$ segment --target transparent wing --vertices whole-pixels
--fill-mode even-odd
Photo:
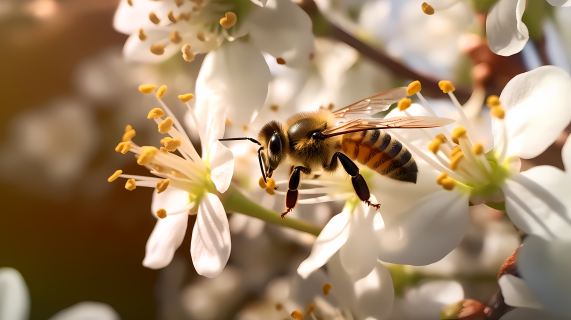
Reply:
[[[454,123],[455,120],[446,118],[418,116],[412,117],[395,117],[387,119],[355,119],[346,121],[327,129],[321,133],[323,138],[331,137],[348,133],[377,129],[404,128],[427,128],[445,126]]]
[[[335,118],[352,118],[357,117],[366,119],[367,115],[372,116],[373,114],[387,110],[392,104],[397,102],[407,96],[406,91],[406,87],[399,87],[383,92],[377,94],[341,109],[333,112]]]

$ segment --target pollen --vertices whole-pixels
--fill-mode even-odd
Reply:
[[[275,105],[271,105],[270,108],[270,110],[276,112],[279,110],[279,106],[278,106],[274,104]]]
[[[455,88],[450,81],[446,80],[443,80],[438,83],[439,87],[443,92],[444,93],[454,92],[455,90]]]
[[[169,132],[172,128],[173,124],[173,122],[172,118],[168,117],[166,119],[161,122],[158,126],[158,130],[160,133],[165,134]]]
[[[316,307],[317,306],[313,303],[310,303],[307,308],[306,313],[308,315],[309,315],[315,311]]]
[[[154,12],[151,12],[149,15],[149,20],[153,23],[157,25],[160,23],[160,20]]]
[[[167,86],[166,85],[162,85],[157,91],[156,95],[159,99],[163,97],[167,89]]]
[[[500,106],[500,101],[498,96],[496,95],[491,95],[486,99],[486,103],[490,108]]]
[[[142,152],[140,156],[137,160],[138,165],[147,165],[151,163],[158,152],[158,149],[154,147],[150,146],[146,146],[141,148]]]
[[[491,107],[491,112],[492,116],[497,118],[500,119],[504,119],[505,115],[505,111],[504,110],[501,106]]]
[[[453,170],[457,170],[461,161],[464,157],[464,154],[460,152],[459,152],[453,156],[450,161],[450,168]]]
[[[133,5],[132,0],[127,0],[128,5],[132,7]]]
[[[270,178],[267,178],[267,183],[265,182],[263,177],[262,176],[259,180],[259,185],[263,190],[264,188],[266,192],[271,195],[275,195],[276,184],[274,179]]]
[[[243,124],[242,129],[243,131],[247,131],[248,130],[248,126],[244,125]]]
[[[178,98],[184,103],[188,102],[189,101],[194,98],[194,95],[192,93],[188,93],[188,94],[179,95]]]
[[[128,179],[125,185],[125,188],[130,191],[134,190],[136,188],[136,184],[135,179]]]
[[[161,55],[164,54],[165,46],[162,44],[159,43],[151,45],[150,50],[153,54],[157,55]]]
[[[231,12],[226,12],[225,15],[225,17],[221,18],[219,22],[224,28],[228,29],[232,27],[236,24],[237,20],[237,17],[235,13]]]
[[[420,81],[417,80],[412,82],[408,85],[406,92],[408,96],[414,95],[416,93],[422,90]]]
[[[147,118],[150,119],[161,117],[163,117],[165,114],[163,110],[159,108],[154,108],[148,113]]]
[[[170,179],[165,179],[158,182],[157,181],[156,189],[158,194],[159,194],[163,192],[168,188],[170,181]]]
[[[302,320],[304,319],[303,314],[300,310],[296,310],[291,313],[291,317],[296,320]]]
[[[454,179],[450,178],[447,178],[443,180],[441,184],[444,189],[449,191],[454,189],[456,183]]]
[[[133,129],[129,129],[131,130],[126,131],[123,136],[122,139],[123,143],[124,142],[131,140],[134,137],[136,136],[136,131]]]
[[[277,58],[276,61],[279,65],[285,65],[286,63],[286,61],[282,58]]]
[[[175,0],[175,3],[177,7],[179,7],[183,5],[184,4],[184,0]]]
[[[181,43],[183,39],[181,37],[178,31],[176,30],[173,30],[169,36],[169,39],[172,43],[177,44]]]
[[[168,18],[172,23],[176,24],[177,22],[176,18],[174,16],[173,11],[170,11],[167,16]]]
[[[202,31],[199,31],[196,35],[197,39],[202,42],[206,41],[206,39]]]
[[[126,132],[130,130],[134,128],[130,125],[126,125],[125,129],[125,133]]]
[[[166,150],[171,152],[174,151],[182,145],[182,140],[179,138],[174,139],[166,137],[163,141],[163,145],[165,146]]]
[[[445,172],[442,172],[436,180],[436,182],[438,185],[442,185],[442,182],[449,177],[448,176]]]
[[[108,178],[108,182],[112,182],[116,180],[123,171],[121,170],[117,170]]]
[[[403,111],[409,108],[410,107],[412,102],[411,99],[404,97],[406,98],[402,98],[398,103],[398,107],[399,111]]]
[[[454,157],[457,153],[462,152],[461,148],[459,146],[455,146],[451,151],[450,153],[450,157]]]
[[[231,126],[232,124],[232,122],[227,118],[226,117],[225,124],[227,126]]]
[[[324,295],[329,295],[330,291],[332,287],[331,288],[331,284],[327,283],[325,283],[322,288]]]
[[[149,94],[154,91],[157,87],[156,85],[140,85],[138,88],[139,91],[144,94]]]
[[[458,126],[452,129],[452,139],[454,143],[459,144],[459,143],[458,139],[465,135],[467,131],[466,130],[463,126]]]
[[[116,152],[121,152],[119,153],[126,154],[132,147],[132,143],[129,141],[123,141],[125,142],[120,142],[115,149]]]
[[[430,5],[425,2],[421,5],[421,7],[423,12],[428,15],[433,15],[435,12],[434,8]]]
[[[160,209],[156,212],[157,217],[161,219],[163,219],[167,217],[167,213],[165,209],[162,208]]]
[[[482,144],[482,143],[477,142],[479,143],[474,144],[473,149],[472,147],[472,152],[476,155],[480,155],[484,153],[484,148]]]
[[[430,150],[433,154],[437,154],[442,143],[440,139],[436,138],[430,142],[428,146],[428,150]]]
[[[185,44],[181,49],[182,55],[183,55],[183,59],[188,62],[192,62],[195,58],[195,56],[191,51],[191,47],[189,44]]]
[[[283,309],[283,305],[282,304],[278,302],[277,304],[276,302],[275,309],[279,311]]]
[[[146,34],[145,34],[143,29],[141,27],[138,32],[138,36],[141,41],[145,41],[147,38]]]

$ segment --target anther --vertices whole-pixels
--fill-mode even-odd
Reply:
[[[181,50],[183,57],[184,60],[188,62],[192,62],[195,58],[195,56],[191,51],[191,46],[188,44],[186,44],[182,46]]]
[[[138,165],[147,165],[151,163],[156,155],[158,151],[158,149],[154,147],[150,146],[146,146],[141,148],[142,152],[140,156],[137,160]]]
[[[276,61],[279,65],[285,65],[286,63],[284,59],[282,58],[277,58]]]
[[[156,189],[158,194],[159,194],[163,192],[168,188],[170,181],[170,179],[165,179],[158,182],[157,181]]]
[[[117,170],[108,178],[108,182],[112,182],[116,180],[123,171],[121,170]]]
[[[156,212],[157,217],[161,219],[163,219],[167,217],[167,213],[165,209],[162,208],[160,209]]]
[[[128,5],[132,7],[133,5],[132,0],[127,0]]]
[[[442,143],[440,139],[436,138],[430,142],[428,146],[428,150],[430,150],[433,154],[437,154]]]
[[[225,17],[221,18],[219,22],[224,28],[228,29],[232,27],[236,24],[237,20],[237,17],[235,13],[231,12],[226,12],[225,15]]]
[[[408,85],[406,92],[408,96],[414,95],[416,93],[420,91],[421,91],[421,85],[420,81],[417,80],[412,82]]]
[[[442,172],[436,180],[436,182],[438,185],[442,185],[442,182],[449,177],[448,176],[445,172]]]
[[[455,90],[455,88],[450,81],[446,80],[443,80],[438,83],[439,87],[443,92],[444,93],[454,92]]]
[[[140,27],[138,34],[138,36],[141,41],[145,41],[147,38],[146,34],[145,34],[143,29],[141,28]]]
[[[315,311],[316,307],[317,306],[313,303],[310,303],[307,308],[306,313],[308,315],[309,315]]]
[[[158,126],[158,130],[160,133],[165,134],[169,132],[172,128],[174,122],[173,121],[170,117],[167,117],[166,119],[161,122]]]
[[[136,188],[136,184],[135,179],[128,179],[125,185],[125,188],[130,191],[134,190]]]
[[[151,12],[149,15],[149,20],[153,23],[157,25],[160,23],[160,20],[154,12]]]
[[[225,124],[227,126],[231,126],[232,124],[232,122],[227,118],[226,117]]]
[[[136,135],[136,131],[133,129],[129,129],[131,130],[126,131],[123,136],[122,139],[123,143],[124,142],[131,140]]]
[[[159,99],[163,97],[167,89],[167,86],[166,85],[162,85],[157,91],[156,95]]]
[[[184,4],[184,0],[175,0],[175,3],[177,7],[179,7],[183,5]]]
[[[479,155],[483,154],[484,150],[482,143],[477,142],[479,143],[474,144],[472,151],[475,155]]]
[[[451,157],[450,164],[450,168],[455,171],[456,170],[457,170],[461,161],[464,157],[463,153],[460,152]]]
[[[177,44],[179,44],[183,40],[180,35],[178,31],[176,30],[173,30],[169,36],[169,39],[172,43]]]
[[[291,317],[296,320],[303,320],[304,318],[302,312],[300,310],[296,310],[291,313]]]
[[[125,142],[120,142],[115,149],[116,152],[121,152],[119,153],[126,154],[132,147],[132,143],[129,141],[123,141]]]
[[[435,12],[434,8],[430,5],[425,2],[421,5],[421,7],[423,12],[428,15],[433,15]]]
[[[194,95],[192,93],[188,93],[188,94],[179,95],[178,98],[184,103],[188,102],[189,101],[194,98]]]
[[[138,88],[139,91],[144,94],[149,94],[155,90],[157,88],[156,85],[140,85]]]
[[[493,107],[500,106],[500,101],[498,96],[496,95],[490,95],[486,100],[486,104],[491,108]]]
[[[265,182],[263,177],[260,177],[259,182],[259,184],[260,188],[265,189],[267,186],[266,182]]]
[[[161,55],[165,53],[164,52],[165,46],[162,44],[159,43],[151,45],[150,50],[153,54],[157,55]]]
[[[446,190],[450,190],[449,191],[454,189],[456,183],[454,179],[450,178],[445,178],[441,183],[442,187]]]
[[[441,133],[440,135],[439,133],[436,137],[436,139],[439,139],[442,143],[446,143],[447,139],[445,135]]]
[[[126,132],[130,130],[134,128],[130,125],[126,125],[125,129],[125,133]]]
[[[399,111],[403,111],[409,108],[410,107],[412,102],[411,99],[404,97],[406,98],[402,98],[398,103],[398,107]]]
[[[173,23],[176,24],[177,22],[176,18],[174,16],[173,11],[170,11],[167,15],[168,19]]]
[[[491,107],[491,112],[492,116],[497,118],[500,119],[504,119],[505,115],[505,111],[504,110],[501,106]]]
[[[248,126],[244,125],[243,124],[242,129],[243,131],[247,131],[248,130]]]
[[[196,35],[197,39],[202,42],[206,41],[205,37],[202,31],[199,31]]]
[[[277,304],[276,302],[275,308],[276,310],[281,311],[283,309],[283,305],[282,304],[278,302]]]
[[[457,153],[461,153],[462,151],[460,147],[459,146],[455,146],[451,151],[450,153],[450,157],[454,157]]]
[[[154,118],[163,117],[165,114],[163,110],[159,108],[154,108],[148,113],[147,118],[150,119]]]
[[[329,293],[331,289],[331,284],[327,283],[325,283],[322,288],[324,295],[329,295]]]
[[[182,140],[179,138],[173,139],[168,137],[164,139],[163,140],[162,142],[166,150],[171,152],[174,151],[182,145]]]
[[[273,112],[277,112],[279,109],[279,107],[278,106],[274,104],[275,105],[271,105],[270,108],[270,110],[275,111]]]
[[[463,126],[456,126],[458,127],[454,127],[451,134],[452,136],[452,140],[455,144],[459,144],[459,143],[458,139],[465,135],[467,131]]]

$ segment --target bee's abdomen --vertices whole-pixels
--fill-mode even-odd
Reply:
[[[416,163],[411,154],[399,141],[395,139],[389,134],[381,130],[369,130],[367,131],[346,134],[342,136],[341,145],[341,151],[353,160],[355,160],[362,164],[379,173],[390,178],[401,181],[416,183],[418,169]]]

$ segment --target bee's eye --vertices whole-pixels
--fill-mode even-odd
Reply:
[[[268,146],[269,156],[272,157],[278,156],[281,154],[282,150],[282,145],[280,137],[278,133],[274,133],[269,141]]]

